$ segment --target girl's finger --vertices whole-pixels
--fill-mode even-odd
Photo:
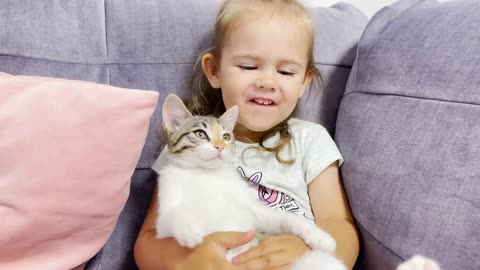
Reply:
[[[281,252],[275,252],[271,253],[256,257],[250,260],[244,261],[237,265],[240,270],[267,270],[280,268],[279,269],[283,267],[287,269],[290,263],[289,257]]]
[[[268,245],[261,243],[259,245],[250,249],[245,252],[238,255],[231,259],[234,264],[239,264],[252,260],[256,258],[263,257],[270,253],[274,253],[279,251],[280,250],[278,246],[274,245]]]
[[[220,245],[225,249],[234,248],[245,244],[249,242],[254,238],[255,234],[254,232],[215,232],[217,233],[213,233],[207,237],[206,241],[210,241],[214,243],[218,243]]]
[[[235,264],[241,263],[259,257],[263,256],[269,253],[278,252],[282,250],[282,245],[277,244],[279,239],[281,239],[281,236],[273,236],[265,238],[261,241],[259,245],[250,249],[245,252],[238,255],[233,258],[232,261]]]

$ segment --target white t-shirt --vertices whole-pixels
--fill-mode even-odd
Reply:
[[[259,144],[249,144],[236,141],[233,165],[242,177],[252,183],[251,189],[263,203],[271,207],[275,207],[285,211],[289,211],[313,220],[313,216],[308,195],[308,184],[316,178],[329,165],[338,160],[340,166],[343,162],[343,158],[333,140],[325,128],[318,124],[297,119],[290,119],[289,125],[292,136],[291,143],[280,152],[280,157],[285,160],[296,160],[291,165],[284,165],[277,161],[274,153],[254,150],[243,150]],[[152,166],[153,171],[158,172],[166,160],[166,148]],[[266,146],[275,146],[279,136],[274,136],[265,142]]]

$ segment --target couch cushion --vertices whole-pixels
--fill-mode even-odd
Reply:
[[[416,254],[423,254],[439,260],[444,269],[480,269],[480,236],[478,232],[480,221],[480,186],[477,181],[480,177],[480,127],[478,120],[480,116],[480,32],[473,30],[473,26],[480,24],[478,13],[480,2],[476,0],[438,2],[434,1],[402,0],[382,10],[372,18],[359,43],[358,53],[338,115],[336,140],[345,159],[342,169],[343,180],[354,214],[362,233],[362,254],[358,263],[358,269],[378,270],[391,269],[402,260]]]

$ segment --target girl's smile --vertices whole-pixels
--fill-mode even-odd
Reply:
[[[255,97],[251,99],[250,98],[250,102],[253,102],[255,104],[265,106],[274,106],[275,104],[275,103],[272,99],[268,98],[259,97]]]

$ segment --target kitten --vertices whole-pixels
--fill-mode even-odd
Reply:
[[[168,95],[163,107],[163,122],[168,138],[168,151],[166,155],[166,165],[159,170],[158,187],[159,216],[156,224],[157,238],[173,237],[183,246],[192,248],[201,243],[205,236],[216,231],[253,231],[258,232],[254,240],[240,247],[228,250],[226,256],[228,260],[258,244],[266,235],[291,234],[302,238],[313,251],[300,258],[291,268],[297,270],[346,270],[345,266],[333,256],[336,244],[334,239],[326,232],[322,230],[312,221],[300,216],[265,206],[255,196],[248,185],[235,170],[231,163],[234,144],[233,130],[238,114],[238,108],[234,106],[228,110],[219,118],[192,115],[176,95]],[[434,270],[436,269],[406,267],[398,270]]]

